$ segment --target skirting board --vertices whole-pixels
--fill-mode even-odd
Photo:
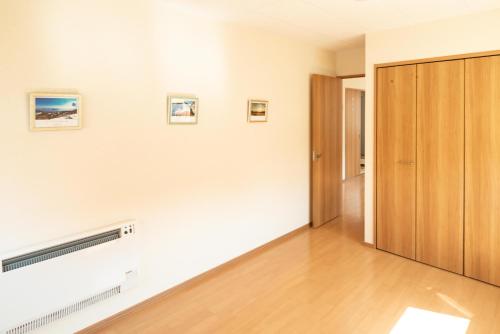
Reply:
[[[77,333],[78,334],[88,334],[95,333],[104,328],[117,319],[126,316],[130,315],[154,303],[159,302],[166,297],[178,294],[186,291],[197,285],[201,284],[216,275],[224,271],[229,270],[233,267],[236,266],[246,259],[257,256],[264,252],[268,249],[274,247],[303,232],[310,228],[310,224],[307,224],[252,250],[237,257],[212,269],[182,283],[127,309],[97,323]]]

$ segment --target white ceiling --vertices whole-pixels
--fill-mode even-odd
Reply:
[[[382,30],[399,27],[482,11],[500,8],[500,0],[165,0],[204,15],[251,25],[306,40],[316,45],[334,50],[359,46],[363,45],[363,35],[368,32]]]

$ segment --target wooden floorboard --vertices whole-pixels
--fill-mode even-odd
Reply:
[[[256,252],[235,263],[179,289],[175,293],[162,295],[122,316],[88,329],[81,333],[125,334],[135,333],[389,333],[408,307],[412,307],[455,316],[470,320],[468,333],[500,333],[500,289],[480,282],[380,251],[363,244],[363,191],[364,175],[347,180],[344,184],[344,216],[318,229],[305,229],[260,252]]]

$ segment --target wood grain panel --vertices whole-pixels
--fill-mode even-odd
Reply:
[[[421,262],[457,273],[463,274],[464,167],[464,60],[418,64],[417,71],[417,189],[416,259]]]
[[[382,249],[406,257],[415,259],[415,200],[416,170],[415,166],[416,154],[416,65],[397,66],[377,69],[377,172],[377,248]]]
[[[312,150],[316,157],[312,159],[312,180],[311,184],[312,204],[312,223],[315,228],[340,216],[342,205],[342,122],[341,79],[319,75],[312,75],[312,99],[311,118]]]
[[[461,54],[444,56],[425,58],[410,60],[394,62],[378,64],[374,64],[375,68],[390,67],[406,65],[412,64],[418,64],[436,62],[443,61],[456,60],[477,58],[491,56],[495,56],[500,55],[500,50],[492,50],[494,51],[489,51]]]
[[[361,123],[362,91],[360,90],[347,88],[345,91],[345,144],[346,152],[345,150],[346,164],[346,178],[353,177],[361,174]]]
[[[466,116],[465,175],[465,275],[500,286],[500,56],[489,57],[466,60],[466,95],[465,112]]]

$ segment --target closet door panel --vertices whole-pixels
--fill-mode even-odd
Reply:
[[[465,183],[465,275],[477,279],[500,286],[500,56],[466,59],[466,108]]]
[[[464,186],[464,60],[456,60],[421,64],[417,65],[417,152],[416,259],[421,262],[460,274],[463,273]]]
[[[415,167],[416,151],[416,65],[408,65],[377,69],[377,169],[376,173],[377,191],[377,248],[409,258],[415,259],[415,199],[416,171]]]

